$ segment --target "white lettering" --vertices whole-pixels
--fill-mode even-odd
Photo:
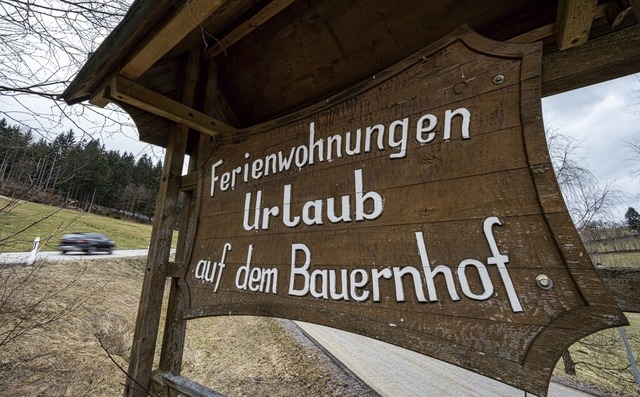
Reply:
[[[380,194],[373,191],[364,193],[364,190],[362,176],[362,170],[360,169],[355,170],[355,203],[356,213],[355,215],[356,221],[371,220],[378,218],[381,214],[383,210],[383,200]],[[370,213],[366,213],[364,209],[366,200],[372,200],[373,204],[373,209]]]
[[[291,268],[289,289],[288,294],[294,296],[304,296],[308,294],[310,286],[310,277],[307,271],[310,265],[311,257],[311,253],[306,245],[299,243],[292,244],[291,259]],[[296,267],[297,252],[300,251],[304,254],[304,263],[302,267]],[[301,276],[303,281],[303,285],[302,289],[296,289],[295,284],[297,276]]]
[[[391,148],[399,148],[398,152],[390,154],[389,158],[402,158],[406,156],[407,143],[409,126],[409,117],[399,120],[393,121],[389,127],[388,136],[388,143]],[[396,141],[396,130],[400,129],[400,139]]]
[[[458,115],[462,117],[461,134],[463,139],[469,139],[470,137],[469,129],[471,114],[466,108],[459,108],[453,111],[446,109],[445,116],[444,134],[443,139],[445,141],[449,141],[451,138],[451,128],[452,120],[454,116]]]

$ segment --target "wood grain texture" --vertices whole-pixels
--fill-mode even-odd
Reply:
[[[464,28],[369,79],[310,108],[217,140],[199,171],[199,217],[192,255],[188,257],[184,280],[188,290],[186,318],[233,314],[266,315],[318,323],[370,336],[454,363],[543,396],[553,367],[564,349],[575,340],[598,329],[626,322],[595,272],[571,222],[558,189],[547,151],[540,109],[541,46],[492,42]],[[266,175],[251,177],[251,167],[273,155],[294,155],[313,152],[315,161]],[[347,156],[346,150],[358,147],[356,135],[375,125],[384,125],[386,134],[379,148],[374,134],[370,150]],[[496,251],[509,258],[506,266],[513,288],[495,264]],[[538,288],[535,277],[543,274],[553,280],[553,289]],[[470,116],[468,136],[463,135],[463,116],[450,113],[465,108]],[[398,144],[402,129],[389,133],[392,124],[407,126],[406,147]],[[367,195],[374,198],[364,200],[360,214],[377,214],[370,219],[358,219],[358,201]],[[438,123],[432,130],[416,132],[425,118]],[[284,220],[302,216],[297,226],[287,226]],[[335,212],[342,220],[329,219],[330,198]],[[312,145],[322,138],[324,158]],[[445,136],[447,113],[451,122],[451,136]],[[229,176],[235,172],[238,183],[231,189]],[[343,144],[331,146],[332,159],[326,153],[330,141]],[[241,179],[246,166],[250,167],[247,183]],[[425,273],[438,268],[445,273],[429,276]],[[500,219],[487,229],[489,219]],[[210,193],[215,174],[215,194]],[[257,193],[262,197],[256,212]]]
[[[218,134],[234,132],[236,128],[192,108],[177,101],[153,91],[122,76],[116,76],[106,89],[108,98],[117,102],[123,102],[159,116],[212,136]]]
[[[593,40],[579,47],[546,55],[543,61],[542,86],[542,95],[547,96],[560,93],[638,72],[640,63],[640,25],[635,25]]]
[[[144,397],[151,386],[152,371],[170,253],[173,230],[173,221],[180,188],[182,169],[187,145],[188,129],[183,125],[176,124],[170,138],[166,153],[152,231],[151,239],[134,333],[124,393],[128,397]],[[168,334],[165,339],[162,361],[164,367],[179,372],[183,345],[184,325],[182,320],[167,324],[165,330]],[[186,64],[181,99],[185,106],[192,106],[195,96],[199,61],[199,53],[193,50],[185,61]],[[170,298],[171,304],[167,315],[169,319],[177,318],[181,320],[182,312],[176,317],[176,309],[183,309],[184,295],[175,291]],[[177,287],[179,279],[174,279]]]
[[[587,42],[597,4],[597,0],[559,0],[555,26],[554,33],[558,47],[562,50],[569,48],[578,46]]]
[[[133,54],[129,60],[120,71],[122,75],[130,79],[135,79],[141,76],[185,37],[195,29],[210,15],[226,1],[220,0],[190,0],[177,10],[168,21],[158,27],[156,32],[145,40],[140,47]]]
[[[256,13],[230,32],[226,34],[221,38],[215,41],[215,45],[206,52],[206,58],[213,58],[218,55],[225,52],[227,49],[266,22],[275,15],[291,4],[294,0],[273,0],[262,8]]]
[[[154,381],[159,389],[164,390],[169,389],[173,392],[179,392],[181,396],[192,397],[223,397],[225,396],[211,389],[201,385],[189,379],[167,371],[155,371],[153,375]]]

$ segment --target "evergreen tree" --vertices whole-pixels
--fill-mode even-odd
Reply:
[[[629,207],[626,213],[625,214],[625,218],[627,226],[633,230],[638,231],[640,231],[640,215],[633,207]]]
[[[162,171],[161,161],[154,164],[150,156],[143,154],[139,159],[130,153],[121,154],[115,150],[107,151],[98,140],[84,141],[77,141],[72,130],[62,133],[49,142],[44,139],[35,141],[30,131],[23,132],[19,127],[9,125],[6,120],[0,119],[0,194],[11,195],[21,190],[24,199],[34,199],[37,192],[47,192],[37,200],[75,200],[77,204],[85,204],[85,208],[89,208],[89,203],[99,206],[127,212],[131,216],[140,218],[140,214],[152,217],[154,212],[156,199]]]

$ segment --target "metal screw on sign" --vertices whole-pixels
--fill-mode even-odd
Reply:
[[[493,83],[496,85],[502,84],[505,80],[505,76],[501,74],[499,74],[493,77]]]
[[[551,279],[547,276],[543,274],[536,276],[536,282],[538,286],[539,287],[543,289],[548,290],[552,288],[553,287],[553,283]]]

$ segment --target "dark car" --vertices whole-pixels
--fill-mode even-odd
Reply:
[[[73,233],[64,235],[60,241],[58,248],[63,254],[74,251],[77,252],[83,252],[90,254],[101,251],[110,254],[112,254],[115,247],[115,243],[107,238],[105,235],[98,233]]]

